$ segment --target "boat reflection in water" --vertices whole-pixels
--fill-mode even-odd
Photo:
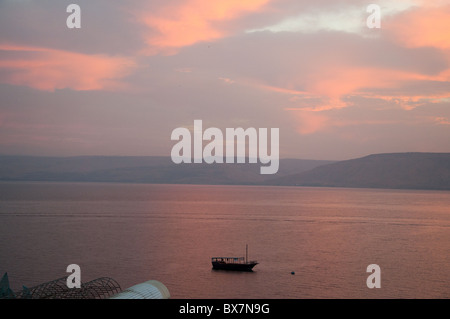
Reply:
[[[220,270],[224,270],[245,271],[252,271],[253,267],[259,263],[256,261],[248,261],[248,246],[246,246],[246,257],[212,257],[211,260],[213,269]]]

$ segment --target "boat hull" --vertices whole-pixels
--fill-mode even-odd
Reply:
[[[216,262],[212,262],[212,265],[213,269],[218,270],[222,270],[241,271],[253,271],[253,267],[257,265],[259,263],[230,263]]]

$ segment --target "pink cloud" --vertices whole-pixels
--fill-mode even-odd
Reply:
[[[304,110],[293,113],[296,121],[297,121],[297,131],[299,134],[306,135],[318,132],[330,126],[330,119],[326,115],[318,113],[306,111],[302,111]]]
[[[435,123],[442,125],[450,125],[450,120],[448,118],[444,117],[435,117],[434,119]]]
[[[229,28],[233,26],[230,23],[226,28],[223,23],[232,21],[246,14],[257,11],[262,9],[269,0],[212,0],[208,1],[194,0],[186,0],[188,1],[168,2],[156,9],[149,9],[144,12],[138,12],[137,15],[142,23],[150,29],[145,37],[149,47],[147,53],[157,53],[162,51],[166,53],[175,53],[177,48],[188,46],[204,41],[211,41],[222,38],[229,35]]]
[[[335,67],[327,67],[317,68],[312,74],[303,74],[301,78],[301,86],[306,88],[306,92],[298,92],[297,96],[304,98],[295,99],[289,98],[290,106],[284,108],[285,111],[290,111],[297,122],[297,132],[303,135],[311,134],[331,128],[331,127],[352,125],[355,123],[335,121],[331,115],[324,112],[353,106],[353,102],[346,101],[345,97],[356,96],[372,99],[378,99],[393,103],[403,110],[410,111],[417,107],[437,103],[444,99],[450,98],[450,92],[432,93],[428,94],[421,92],[406,92],[401,90],[403,85],[416,81],[445,82],[449,81],[448,70],[435,75],[427,75],[415,72],[411,72],[385,68],[361,67],[340,65]],[[386,89],[394,89],[392,94],[372,93],[377,91],[382,92]],[[279,92],[291,95],[296,91],[290,90],[276,90]],[[435,123],[447,124],[446,119],[438,118]],[[395,93],[396,89],[401,93]]]
[[[135,64],[132,59],[123,57],[113,57],[102,54],[90,55],[41,47],[21,46],[9,44],[0,44],[0,53],[5,54],[9,56],[0,60],[0,68],[3,74],[0,80],[1,83],[26,86],[40,90],[51,91],[58,89],[70,88],[76,90],[104,90],[120,88],[125,86],[119,80],[129,74],[130,70],[134,68]]]
[[[429,7],[424,3],[425,6],[417,7],[394,16],[383,24],[383,28],[387,30],[390,35],[398,42],[408,47],[434,47],[442,49],[450,49],[450,5],[440,6],[433,6]],[[427,0],[428,4],[433,3]]]

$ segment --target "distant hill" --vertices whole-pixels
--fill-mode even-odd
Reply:
[[[339,162],[293,159],[281,159],[278,173],[273,175],[260,175],[261,164],[174,164],[170,157],[134,157],[96,156],[62,157],[4,156],[0,156],[0,181],[47,181],[70,182],[112,182],[170,184],[205,184],[228,185],[263,185],[374,188],[450,190],[450,153],[394,153],[390,154],[378,154]]]
[[[23,156],[0,156],[0,181],[53,181],[76,182],[117,182],[142,183],[191,184],[260,184],[276,176],[280,177],[307,171],[321,165],[331,163],[331,161],[325,161],[290,159],[281,159],[278,173],[274,175],[260,175],[261,164],[178,164],[174,164],[170,157],[136,157],[92,156],[70,157],[45,157]]]
[[[450,153],[394,153],[390,154],[377,154],[355,159],[337,162],[317,167],[309,171],[273,179],[267,182],[268,185],[287,185],[310,186],[333,187],[370,188],[415,189],[450,190]]]

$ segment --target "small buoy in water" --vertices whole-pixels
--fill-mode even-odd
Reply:
[[[293,271],[291,271],[291,275],[295,275],[295,272]]]

